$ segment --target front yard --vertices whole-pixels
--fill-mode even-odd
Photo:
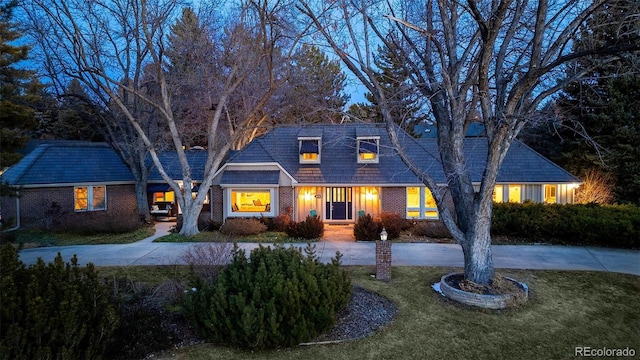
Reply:
[[[133,231],[121,233],[105,233],[85,234],[69,232],[56,232],[33,229],[27,230],[19,230],[9,233],[3,233],[2,236],[7,237],[7,241],[18,245],[24,248],[36,247],[53,246],[86,245],[109,244],[123,244],[135,242],[151,236],[155,233],[155,229],[151,226],[145,226]]]
[[[175,349],[153,356],[160,359],[349,359],[573,359],[577,347],[617,349],[632,348],[638,355],[640,347],[640,304],[637,300],[640,295],[640,277],[613,273],[550,271],[505,271],[504,273],[530,285],[530,301],[521,307],[505,311],[476,310],[453,303],[432,290],[431,285],[439,280],[440,276],[452,270],[447,268],[394,267],[392,280],[387,283],[372,279],[372,267],[350,267],[350,272],[354,283],[377,292],[393,301],[399,309],[398,316],[389,327],[363,340],[333,345],[308,346],[265,352],[248,352],[209,344],[205,344]],[[136,276],[139,269],[142,277],[145,268],[127,268],[128,276]]]

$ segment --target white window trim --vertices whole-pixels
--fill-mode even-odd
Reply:
[[[426,194],[426,187],[422,186],[410,186],[419,188],[420,194],[420,207],[412,207],[406,206],[406,212],[405,214],[407,219],[414,219],[435,220],[440,220],[439,211],[437,206],[433,208],[425,206]],[[429,217],[425,215],[429,211],[435,211],[438,215],[435,217]],[[418,211],[420,215],[417,217],[409,216],[409,211]],[[407,195],[409,186],[405,190],[406,197]]]
[[[79,212],[100,211],[106,211],[108,202],[107,199],[107,185],[87,185],[85,186],[74,186],[74,212]],[[76,197],[76,188],[87,188],[87,209],[81,209],[77,210],[75,209]],[[104,187],[104,208],[99,208],[97,209],[93,208],[93,189],[97,187]]]
[[[322,144],[321,137],[299,137],[298,139],[298,143],[299,163],[302,164],[320,164],[321,162]],[[303,158],[303,154],[300,154],[300,149],[302,145],[302,141],[308,141],[306,140],[317,141],[318,143],[318,154],[317,159],[313,160],[308,160]]]
[[[226,217],[259,217],[263,216],[268,217],[274,217],[276,214],[276,210],[278,206],[277,201],[277,189],[272,187],[230,187],[225,189],[226,206],[225,204]],[[269,190],[270,194],[271,203],[270,204],[270,212],[233,212],[232,207],[231,194],[233,191],[240,192],[262,191],[265,190]]]
[[[358,137],[357,140],[357,147],[356,151],[357,157],[357,163],[379,163],[380,145],[380,137]],[[376,150],[375,157],[374,159],[366,160],[361,159],[360,146],[361,141],[372,141],[370,140],[374,140],[376,145]]]

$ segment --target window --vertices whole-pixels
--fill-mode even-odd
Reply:
[[[358,138],[358,163],[378,163],[379,155],[379,138]]]
[[[321,138],[299,138],[299,161],[301,164],[306,163],[320,163],[321,145]]]
[[[497,185],[494,187],[493,196],[493,202],[498,203],[502,203],[504,200],[504,189],[503,185]]]
[[[438,219],[439,217],[436,202],[430,190],[425,187],[407,187],[407,218],[420,219]]]
[[[272,205],[273,193],[274,189],[230,189],[229,193],[230,205],[230,216],[254,216],[261,214],[270,215],[274,213]]]
[[[106,186],[85,186],[83,187],[74,187],[74,210],[78,212],[87,211],[106,210]]]
[[[508,196],[508,200],[509,202],[520,203],[521,201],[521,186],[519,185],[509,185],[508,190],[509,191]]]
[[[175,198],[175,195],[173,191],[169,191],[171,192],[154,192],[153,195],[154,203],[163,202],[174,202]]]
[[[554,204],[557,203],[557,186],[555,185],[544,185],[544,203]]]

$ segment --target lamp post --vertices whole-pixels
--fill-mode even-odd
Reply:
[[[391,278],[391,242],[387,241],[388,237],[388,233],[386,231],[384,227],[380,234],[380,240],[376,242],[376,279],[383,281],[389,281]]]

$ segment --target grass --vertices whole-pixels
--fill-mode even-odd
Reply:
[[[153,235],[156,230],[150,226],[145,226],[131,232],[119,233],[106,233],[84,234],[65,232],[52,232],[41,230],[32,229],[26,230],[17,230],[14,232],[15,238],[15,243],[28,247],[58,246],[79,245],[114,244],[123,244],[132,243]]]
[[[350,269],[353,282],[382,294],[392,300],[399,307],[399,315],[389,327],[363,340],[335,345],[313,346],[262,352],[249,352],[208,344],[187,347],[154,356],[160,359],[327,359],[335,360],[378,359],[572,359],[576,346],[588,346],[592,348],[632,348],[640,352],[640,304],[637,300],[640,295],[640,278],[636,276],[599,272],[535,271],[505,271],[501,273],[528,283],[531,291],[529,302],[517,308],[500,311],[480,310],[460,305],[444,298],[429,287],[452,268],[394,267],[392,281],[384,283],[371,278],[371,267],[354,267]]]
[[[278,243],[297,242],[300,240],[289,238],[285,232],[279,232],[269,231],[254,235],[242,236],[235,236],[222,234],[218,231],[204,231],[194,236],[185,236],[178,234],[172,234],[164,236],[153,241],[156,242],[241,242],[264,243]],[[301,241],[306,242],[306,239]]]

